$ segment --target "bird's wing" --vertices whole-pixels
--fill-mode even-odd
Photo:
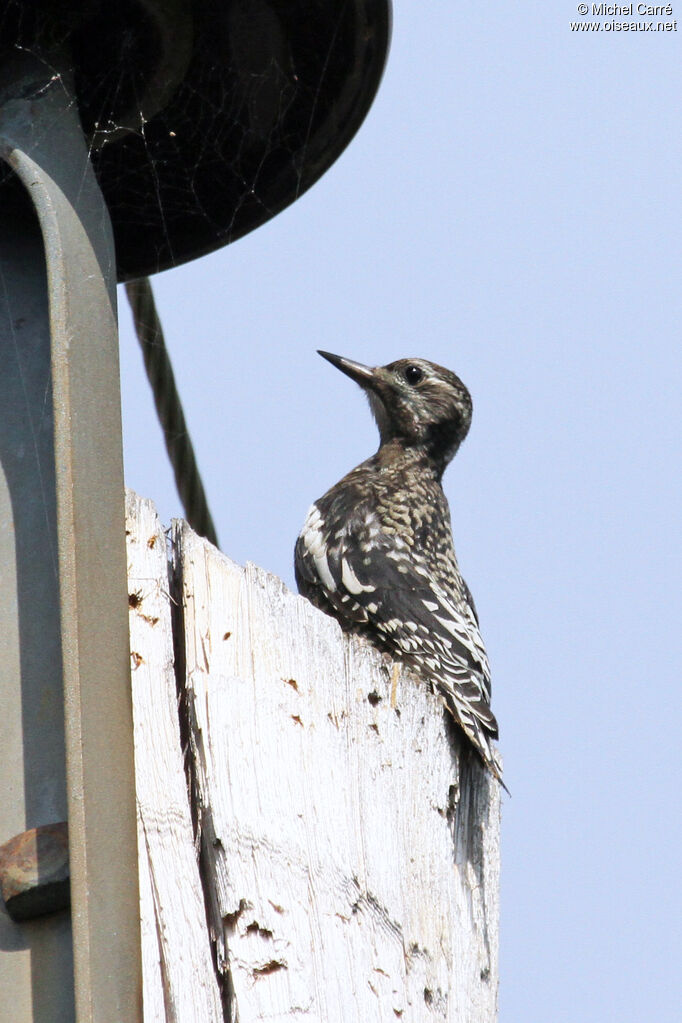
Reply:
[[[432,579],[405,542],[381,531],[377,518],[362,507],[345,519],[343,528],[331,536],[326,529],[323,513],[313,504],[298,543],[296,561],[300,591],[351,628],[365,623],[387,649],[400,657],[437,687],[453,714],[488,762],[492,756],[487,738],[497,736],[497,724],[490,708],[490,675],[488,661],[473,610],[464,599],[458,604]]]
[[[465,599],[475,620],[477,626],[480,626],[478,615],[473,596],[465,580],[462,577],[462,585]]]

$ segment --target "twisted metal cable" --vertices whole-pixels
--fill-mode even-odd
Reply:
[[[166,347],[162,328],[156,308],[149,277],[126,283],[125,287],[153,396],[158,417],[163,431],[166,447],[173,470],[177,489],[189,524],[199,534],[218,547],[217,536],[206,498],[187,427],[171,364]]]

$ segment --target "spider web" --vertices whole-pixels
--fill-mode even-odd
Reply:
[[[111,215],[116,244],[119,280],[137,277],[183,262],[233,240],[263,223],[307,189],[339,155],[362,121],[378,85],[388,44],[388,0],[223,0],[174,0],[173,4],[138,0],[74,0],[71,6],[63,0],[8,0],[0,16],[0,57],[24,49],[71,78],[93,165]]]

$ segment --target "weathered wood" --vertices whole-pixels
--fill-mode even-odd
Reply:
[[[184,620],[184,651],[194,796],[202,840],[202,868],[217,959],[234,1019],[244,1023],[304,1020],[319,1023],[385,1023],[389,1020],[493,1023],[496,1017],[498,971],[499,787],[461,745],[440,701],[406,673],[395,673],[369,645],[343,636],[337,624],[285,588],[281,581],[253,566],[238,567],[180,522],[173,531],[173,554]]]
[[[200,881],[180,737],[169,596],[166,539],[152,504],[129,492],[126,498],[131,658],[132,673],[142,936],[144,1020],[148,1023],[223,1023],[220,997],[212,960],[202,888]]]
[[[130,604],[143,934],[145,1021],[314,1021],[318,1023],[383,1023],[387,1020],[493,1023],[496,1017],[499,842],[499,787],[461,747],[440,702],[407,674],[398,674],[367,644],[343,636],[337,625],[259,568],[240,568],[178,522],[173,533],[177,646],[186,666],[185,702],[195,814],[201,831],[203,891],[200,880],[180,738],[166,556],[166,540],[151,505],[130,495],[128,502]],[[222,1008],[206,918],[207,908],[224,1003]]]

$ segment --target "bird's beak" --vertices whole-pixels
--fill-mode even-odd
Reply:
[[[346,358],[323,351],[317,350],[319,354],[334,366],[348,376],[363,388],[372,387],[376,382],[375,370],[372,368]]]

